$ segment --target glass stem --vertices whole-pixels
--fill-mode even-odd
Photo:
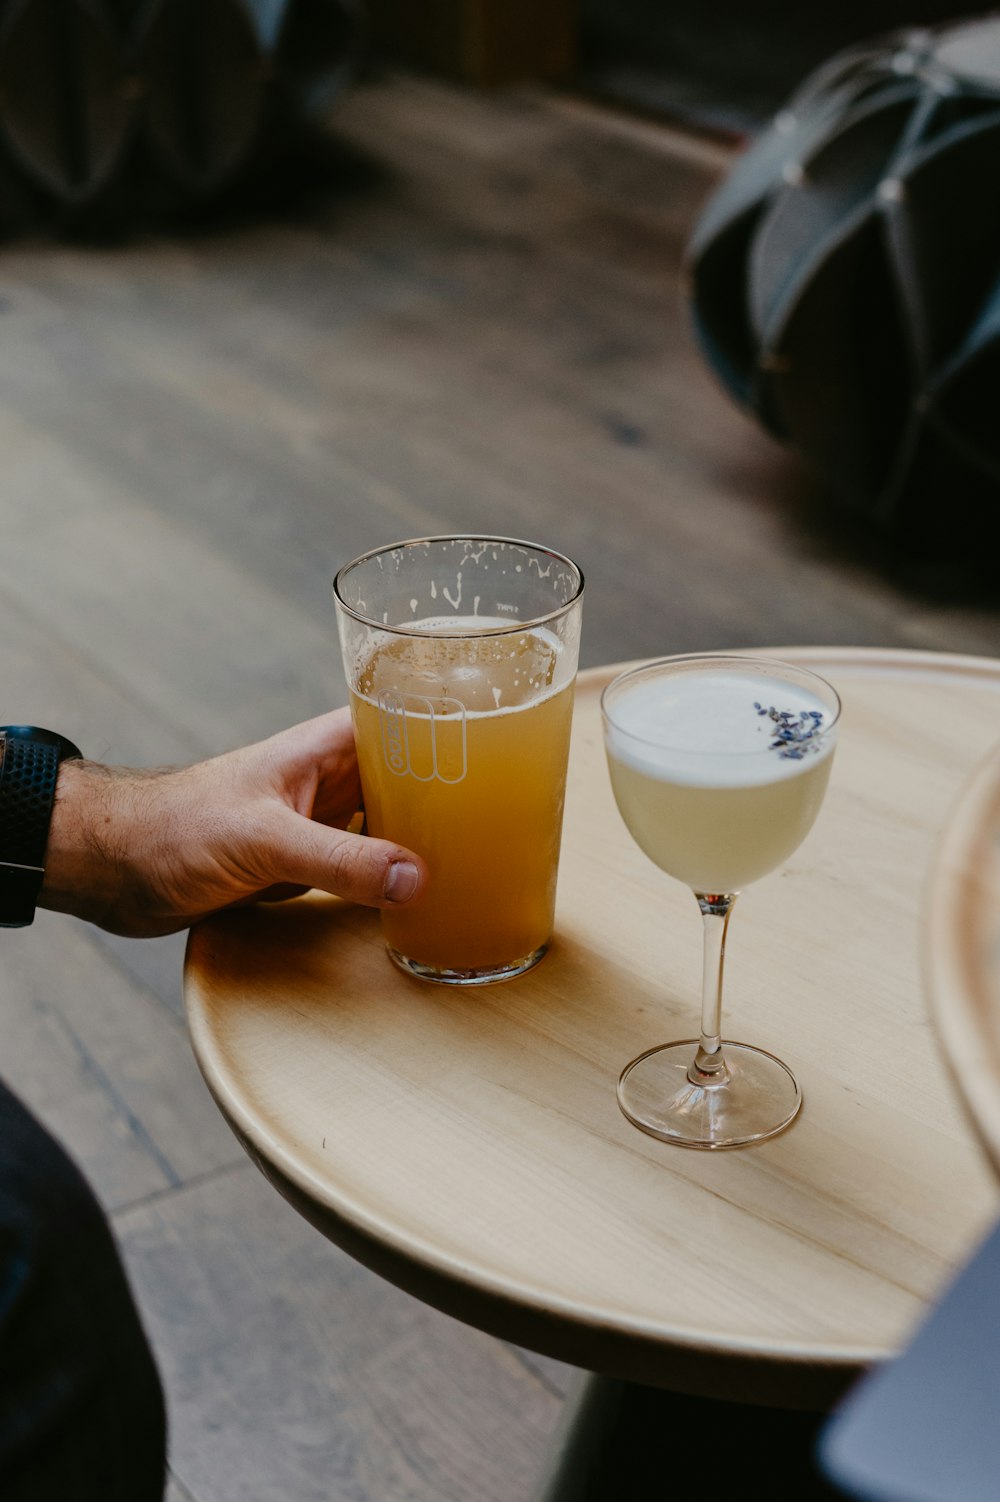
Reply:
[[[687,1076],[691,1083],[699,1086],[724,1085],[729,1077],[729,1069],[722,1052],[721,1041],[721,1021],[726,933],[730,915],[738,893],[712,894],[695,892],[703,920],[703,995],[701,1036],[698,1049]]]

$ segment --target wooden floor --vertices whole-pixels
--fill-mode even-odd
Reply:
[[[699,208],[726,159],[716,148],[550,98],[520,94],[480,97],[426,82],[394,78],[361,85],[335,112],[342,181],[270,216],[104,250],[37,244],[7,247],[0,262],[0,443],[4,455],[0,560],[0,701],[5,719],[56,726],[97,757],[132,764],[192,759],[262,735],[344,699],[329,584],[336,566],[370,545],[424,532],[482,528],[546,541],[576,556],[588,576],[584,665],[679,650],[808,642],[900,645],[982,653],[1000,650],[997,600],[952,578],[907,577],[851,529],[826,524],[802,468],[728,405],[694,351],[678,284],[678,260]],[[78,1156],[112,1213],[170,1392],[172,1502],[513,1502],[529,1498],[572,1373],[454,1323],[375,1279],[302,1224],[257,1174],[220,1121],[190,1059],[180,1004],[180,941],[129,943],[43,913],[33,929],[3,935],[3,1071]]]

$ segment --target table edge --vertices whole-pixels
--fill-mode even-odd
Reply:
[[[986,829],[989,815],[1000,807],[1000,744],[985,757],[960,790],[934,853],[924,891],[922,973],[928,1008],[950,1072],[965,1111],[994,1169],[1000,1174],[1000,1095],[996,1076],[967,1066],[981,1050],[982,1034],[964,982],[968,961],[960,936],[962,913],[977,900],[977,879],[970,869],[970,855]]]

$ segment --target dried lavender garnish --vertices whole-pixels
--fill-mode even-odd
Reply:
[[[779,711],[773,706],[764,706],[755,700],[754,709],[760,717],[766,716],[774,723],[773,737],[768,749],[777,750],[783,759],[801,760],[809,751],[816,753],[819,745],[810,744],[821,731],[823,723],[823,713],[818,710],[807,710],[797,715],[788,711]]]

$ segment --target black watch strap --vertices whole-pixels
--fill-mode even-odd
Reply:
[[[19,927],[31,925],[44,875],[45,857],[60,761],[83,755],[74,744],[56,733],[33,726],[0,726],[0,927]]]

